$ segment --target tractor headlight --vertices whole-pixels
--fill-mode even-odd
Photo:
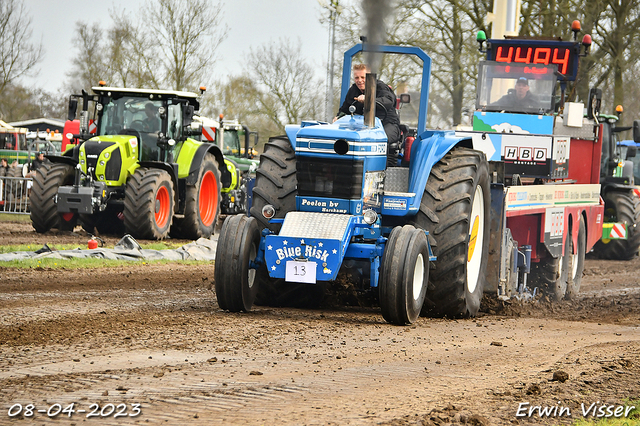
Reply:
[[[265,205],[262,209],[262,214],[265,219],[270,219],[274,217],[276,212],[275,208],[271,205]]]
[[[104,154],[104,158],[107,159],[108,159],[110,155],[109,152],[105,152]]]
[[[101,166],[104,166],[105,165],[105,161],[103,160],[101,160],[100,163]]]
[[[365,223],[369,225],[371,225],[376,222],[378,217],[377,213],[373,210],[372,209],[368,209],[363,212],[363,218]]]

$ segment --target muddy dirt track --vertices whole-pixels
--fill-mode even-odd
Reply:
[[[213,265],[132,265],[121,268],[85,270],[0,269],[0,425],[71,424],[334,425],[456,425],[567,424],[583,416],[583,410],[603,414],[628,411],[627,398],[640,398],[640,259],[629,262],[587,260],[581,298],[575,302],[551,303],[543,299],[531,304],[501,303],[488,298],[476,319],[456,320],[421,318],[411,327],[396,327],[385,324],[377,307],[333,305],[313,310],[258,308],[247,314],[230,314],[219,310],[212,287]],[[0,244],[27,242],[52,245],[77,241],[80,248],[86,244],[86,235],[36,235],[27,224],[1,224]],[[74,403],[74,413],[48,416]],[[536,406],[550,411],[541,418],[537,409],[529,415],[529,409]],[[35,405],[33,417],[24,415],[28,403]],[[640,419],[629,418],[629,425],[640,423]]]

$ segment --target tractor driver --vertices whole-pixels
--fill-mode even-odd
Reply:
[[[147,117],[143,120],[143,124],[144,130],[150,133],[158,132],[160,129],[159,122],[159,118],[157,114],[157,109],[152,102],[148,102],[145,106],[145,113]]]
[[[396,96],[392,89],[386,84],[380,80],[377,80],[376,89],[376,115],[381,121],[388,139],[388,145],[394,144],[399,142],[401,135],[399,118],[395,110],[396,102]],[[356,106],[355,114],[363,115],[364,111],[365,85],[366,75],[369,71],[367,65],[363,64],[355,64],[353,67],[353,74],[355,82],[349,89],[336,117],[334,118],[334,122],[339,118],[350,113],[348,108],[352,105]],[[388,148],[388,156],[392,163],[395,158],[397,147],[393,146]]]
[[[536,98],[529,90],[528,78],[524,77],[519,77],[516,82],[514,91],[511,91],[492,104],[499,107],[507,109],[530,108],[538,108],[538,102]]]

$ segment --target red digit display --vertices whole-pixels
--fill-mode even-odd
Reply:
[[[531,53],[533,49],[529,47],[524,49],[520,47],[519,46],[516,50],[514,61],[517,62],[529,64],[531,63]],[[524,51],[524,56],[523,54]]]
[[[562,49],[554,49],[552,63],[559,65],[559,72],[562,74],[566,74],[568,68],[570,52],[569,49],[563,49],[563,57],[561,58],[558,57],[558,52]]]
[[[546,65],[553,64],[558,66],[558,71],[567,77],[570,81],[575,79],[577,70],[579,45],[572,42],[540,40],[506,39],[504,40],[491,40],[490,48],[488,51],[487,59],[499,62],[508,63],[541,64]]]

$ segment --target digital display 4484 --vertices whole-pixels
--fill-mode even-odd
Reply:
[[[538,40],[506,39],[504,40],[491,40],[487,52],[487,60],[493,61],[511,63],[557,65],[559,73],[563,74],[570,81],[575,80],[578,66],[579,50],[579,43],[567,42],[548,40]]]

